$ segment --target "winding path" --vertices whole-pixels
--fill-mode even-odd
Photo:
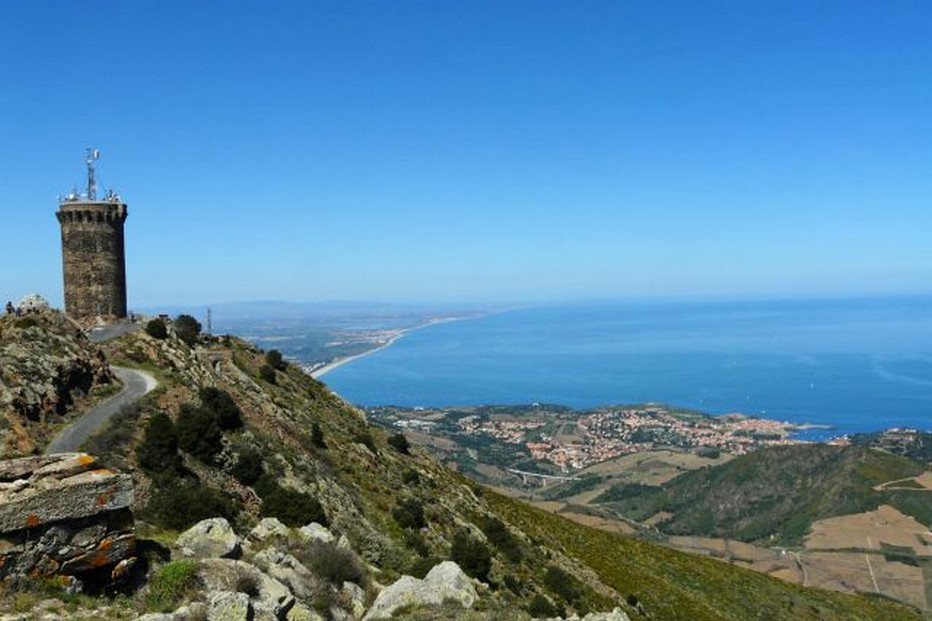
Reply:
[[[114,372],[125,385],[119,393],[89,409],[86,413],[70,425],[59,432],[46,448],[45,454],[72,452],[77,451],[82,444],[92,435],[103,427],[122,407],[135,401],[152,390],[158,385],[154,377],[144,372],[123,367],[111,366]]]

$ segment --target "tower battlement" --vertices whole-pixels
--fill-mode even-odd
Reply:
[[[66,313],[74,318],[122,318],[127,316],[127,301],[125,268],[124,223],[128,215],[127,206],[117,196],[110,194],[103,200],[94,200],[92,162],[97,159],[97,152],[93,150],[93,159],[89,159],[89,189],[87,197],[71,195],[62,201],[56,214],[61,228],[65,307]]]

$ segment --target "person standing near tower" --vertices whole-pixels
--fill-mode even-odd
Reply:
[[[87,149],[87,190],[83,195],[73,191],[61,201],[56,215],[61,227],[65,312],[74,319],[95,319],[112,320],[125,318],[127,314],[127,295],[125,269],[124,225],[127,215],[127,206],[111,190],[103,200],[98,201],[96,197],[97,188],[94,164],[101,154],[95,149]]]

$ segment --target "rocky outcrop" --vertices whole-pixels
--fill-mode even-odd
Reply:
[[[98,468],[93,456],[72,453],[19,459],[0,462],[0,581],[11,582],[67,576],[83,579],[93,573],[96,579],[115,580],[125,576],[134,561],[135,545],[134,522],[130,508],[135,494],[130,476]]]
[[[392,618],[393,613],[400,608],[410,605],[439,605],[447,601],[455,601],[465,608],[471,608],[477,598],[476,590],[471,580],[454,561],[445,561],[431,569],[425,578],[421,580],[408,576],[404,576],[381,592],[364,618],[364,621]]]
[[[201,521],[179,536],[175,543],[184,558],[234,558],[238,556],[240,551],[240,541],[228,522],[225,518],[215,518]]]
[[[94,386],[114,383],[115,378],[102,354],[87,341],[76,324],[53,310],[19,316],[11,315],[0,317],[0,458],[20,456],[34,451],[40,443],[36,422],[49,422],[68,412],[77,398],[88,393]]]

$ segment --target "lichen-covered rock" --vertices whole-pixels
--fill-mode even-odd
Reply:
[[[409,576],[404,576],[381,592],[363,620],[390,619],[397,609],[410,605],[439,605],[448,600],[456,601],[464,608],[471,608],[477,598],[476,590],[471,580],[455,562],[445,561],[431,569],[423,581]]]
[[[309,541],[314,540],[319,540],[329,543],[335,542],[335,537],[330,530],[318,523],[313,522],[301,527],[298,532],[301,537]]]
[[[48,425],[40,424],[57,420],[71,409],[76,398],[87,393],[96,386],[113,383],[115,378],[105,358],[81,332],[79,326],[59,313],[46,310],[31,312],[22,316],[8,315],[0,316],[0,458],[10,458],[35,452],[48,437]]]
[[[133,516],[130,510],[134,494],[131,478],[98,467],[94,458],[84,454],[75,453],[17,459],[0,463],[0,580],[45,579],[79,575],[112,566],[111,578],[120,580],[132,565],[136,545]]]
[[[232,558],[237,556],[240,550],[240,541],[227,520],[223,518],[211,518],[199,522],[180,535],[175,543],[183,557],[190,558]]]
[[[290,529],[275,517],[267,517],[262,519],[250,532],[248,536],[249,540],[259,542],[276,537],[286,537],[290,534]]]
[[[207,621],[247,621],[250,617],[250,606],[248,594],[238,592],[222,591],[214,591],[207,594]]]
[[[239,560],[220,558],[210,558],[200,561],[198,575],[207,590],[224,591],[248,591],[255,621],[279,621],[294,607],[296,600],[287,587],[279,581],[266,574],[253,565]]]
[[[285,584],[296,597],[303,599],[311,598],[315,588],[319,582],[316,576],[291,554],[285,554],[274,548],[268,548],[255,555],[251,562],[270,576]]]

